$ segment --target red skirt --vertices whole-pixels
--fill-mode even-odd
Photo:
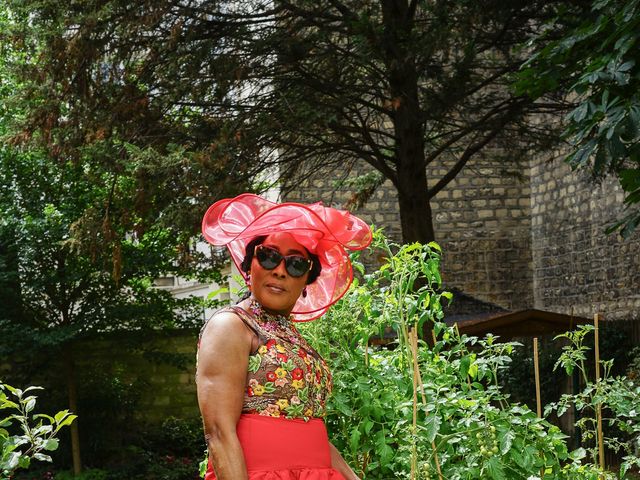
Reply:
[[[242,414],[237,425],[237,434],[242,447],[250,480],[344,480],[343,476],[331,467],[331,458],[327,433],[323,420],[316,418],[306,422],[301,419],[290,419],[262,416],[255,414]],[[210,460],[204,480],[215,480],[216,476]]]

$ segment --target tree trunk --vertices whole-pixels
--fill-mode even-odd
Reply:
[[[424,144],[423,131],[418,104],[417,83],[417,76],[411,64],[402,70],[396,83],[403,93],[394,118],[396,145],[397,179],[398,196],[403,240],[404,243],[416,242],[427,243],[435,240],[431,209],[429,200],[427,179],[424,161]]]
[[[395,144],[395,157],[398,195],[403,243],[417,242],[426,243],[434,240],[434,232],[425,167],[424,138],[424,123],[420,107],[418,89],[418,76],[413,55],[409,41],[413,23],[413,14],[406,0],[383,0],[382,4],[387,71],[392,103]]]
[[[403,180],[407,185],[403,188],[398,190],[398,197],[401,223],[403,243],[419,242],[425,244],[435,240],[431,206],[427,196],[426,177],[423,172],[424,183],[411,178],[399,179],[400,186]]]
[[[75,370],[73,354],[73,349],[71,343],[64,346],[64,356],[66,380],[68,389],[68,395],[69,409],[73,414],[78,414],[77,403],[77,384],[75,374]],[[78,418],[70,426],[70,427],[73,467],[74,475],[79,476],[82,470],[82,466],[80,452],[80,444],[78,426]]]

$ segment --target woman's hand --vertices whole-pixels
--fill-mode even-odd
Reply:
[[[221,312],[213,317],[208,323],[202,335],[198,354],[197,389],[198,401],[204,424],[204,429],[210,457],[218,480],[244,480],[248,478],[243,451],[236,433],[236,428],[242,409],[249,357],[255,338],[239,317],[231,312]]]
[[[331,456],[331,461],[332,467],[336,470],[341,473],[346,480],[360,480],[359,478],[343,458],[339,452],[332,443],[329,443]]]

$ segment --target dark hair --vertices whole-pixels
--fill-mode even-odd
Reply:
[[[257,236],[247,243],[245,250],[245,256],[239,268],[245,273],[249,273],[254,254],[255,247],[262,244],[266,240],[267,236]],[[312,267],[309,273],[306,284],[310,284],[313,283],[321,273],[322,267],[318,256],[305,249],[309,255],[309,259],[312,260]]]

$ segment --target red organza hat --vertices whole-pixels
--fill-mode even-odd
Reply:
[[[246,193],[231,199],[222,199],[211,205],[203,217],[202,232],[207,241],[213,245],[226,246],[234,262],[246,280],[246,273],[241,271],[240,266],[244,258],[246,244],[255,237],[280,232],[287,232],[309,251],[318,256],[323,270],[316,281],[307,286],[307,296],[299,298],[292,312],[295,321],[309,321],[317,318],[346,293],[352,281],[353,275],[351,263],[345,249],[356,250],[364,249],[371,243],[372,235],[370,228],[364,221],[346,211],[323,206],[321,202],[308,205],[288,202],[277,204],[256,195]]]

